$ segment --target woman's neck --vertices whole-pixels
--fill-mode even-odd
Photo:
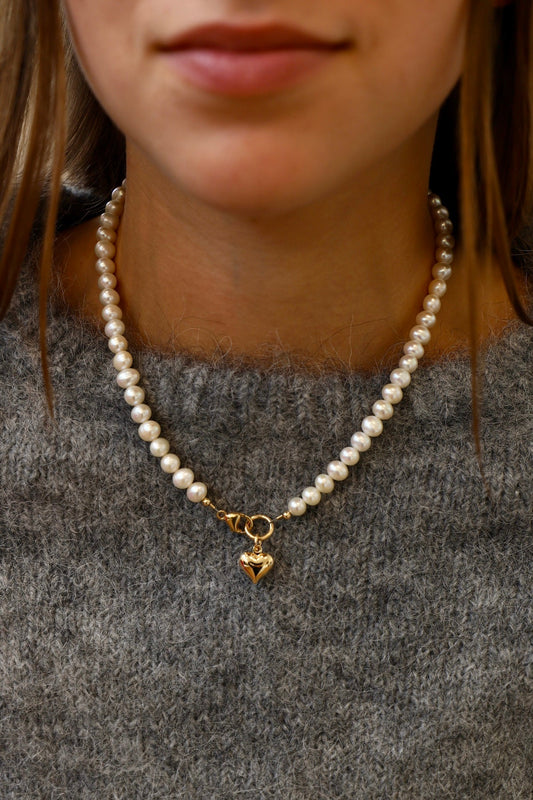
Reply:
[[[309,370],[326,368],[372,370],[395,355],[398,344],[406,339],[431,277],[435,239],[427,206],[424,174],[393,172],[389,181],[364,182],[292,212],[246,216],[207,207],[158,182],[145,163],[139,170],[135,160],[129,165],[126,207],[120,227],[117,258],[117,276],[129,341],[139,346],[188,352],[199,358],[234,359],[238,362],[302,366]],[[100,316],[93,266],[94,221],[67,234],[59,245],[58,259],[63,265],[66,300],[91,317]],[[468,312],[466,300],[466,278],[459,262],[444,301],[430,352],[434,355],[468,343]],[[487,335],[512,315],[496,273],[485,282],[483,306],[489,309],[481,331]]]

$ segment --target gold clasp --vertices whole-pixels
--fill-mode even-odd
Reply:
[[[250,517],[242,512],[220,512],[216,514],[220,519],[225,521],[230,528],[235,533],[242,534],[246,534],[246,526],[252,521]]]

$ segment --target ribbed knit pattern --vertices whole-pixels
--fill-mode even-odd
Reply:
[[[73,316],[56,310],[49,324],[51,370],[56,396],[56,424],[47,421],[36,331],[35,289],[29,268],[0,332],[1,421],[0,450],[1,651],[0,797],[6,800],[169,800],[495,800],[527,800],[533,797],[533,332],[514,323],[486,353],[481,427],[486,494],[472,443],[469,362],[460,355],[420,368],[386,431],[333,493],[305,515],[281,525],[265,549],[276,557],[273,571],[255,587],[236,565],[249,543],[177,490],[141,441],[117,386],[105,337]],[[379,395],[387,375],[312,375],[280,369],[252,370],[144,352],[140,358],[150,404],[171,445],[224,508],[277,515],[339,453]]]

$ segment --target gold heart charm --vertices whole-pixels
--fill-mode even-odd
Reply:
[[[270,571],[275,561],[272,556],[259,550],[259,552],[252,551],[243,553],[239,559],[239,563],[241,567],[251,580],[255,584]]]

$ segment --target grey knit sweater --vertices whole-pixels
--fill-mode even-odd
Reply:
[[[35,288],[28,268],[7,319],[0,325],[0,595],[0,798],[6,799],[193,800],[438,800],[523,800],[533,797],[533,373],[533,331],[515,323],[486,354],[482,424],[483,461],[491,497],[484,490],[472,442],[469,364],[461,355],[420,369],[386,432],[335,492],[303,517],[285,522],[265,548],[277,559],[273,571],[255,587],[236,565],[247,542],[175,488],[138,436],[117,386],[103,334],[56,307],[49,328],[52,378],[56,393],[56,425],[47,420],[36,337]],[[210,495],[225,507],[276,514],[338,453],[378,395],[386,374],[313,376],[281,369],[254,370],[144,352],[142,359],[148,398],[173,447],[210,488]]]

